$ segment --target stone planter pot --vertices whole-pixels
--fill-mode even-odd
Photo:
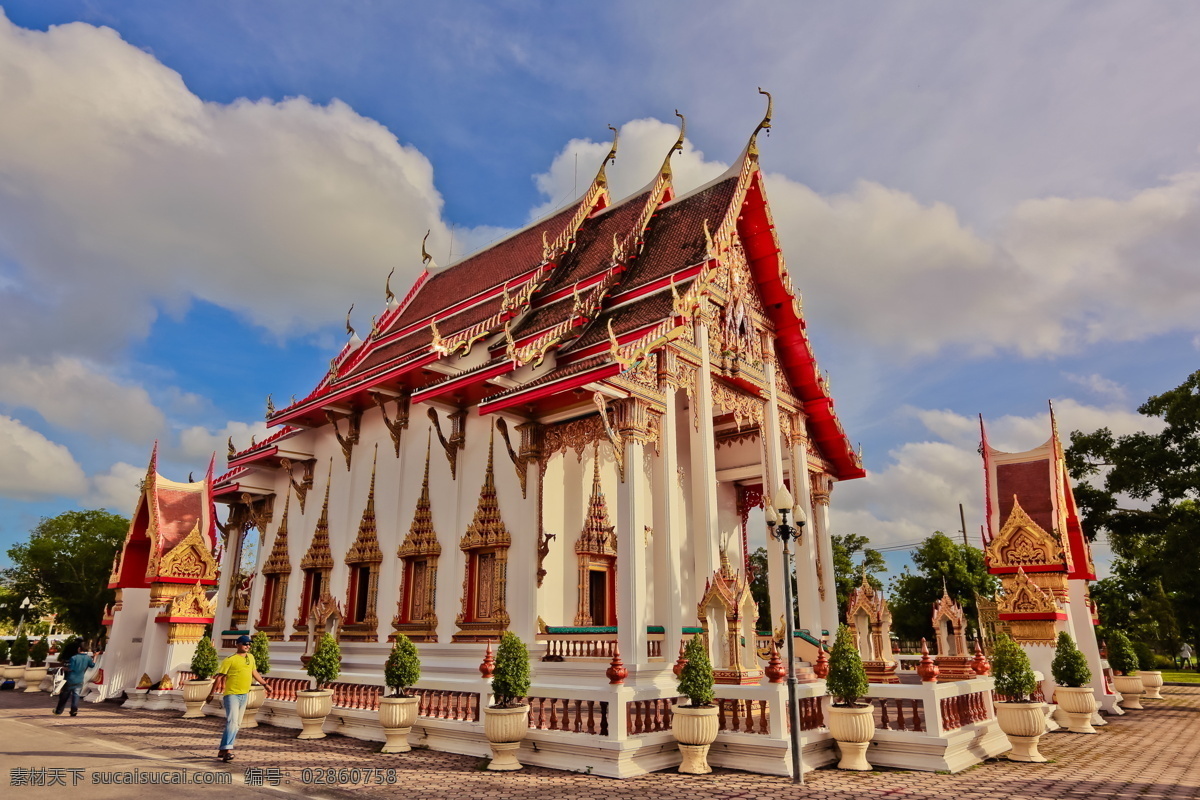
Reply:
[[[1007,756],[1008,760],[1026,762],[1044,762],[1048,760],[1038,752],[1038,741],[1045,730],[1046,702],[997,702],[995,706],[997,721],[1000,728],[1007,736],[1013,748]]]
[[[1072,733],[1091,734],[1097,733],[1091,723],[1092,716],[1097,711],[1097,703],[1091,687],[1070,687],[1058,686],[1054,692],[1054,698],[1059,708],[1067,718],[1068,724],[1067,730]]]
[[[203,710],[204,703],[211,691],[215,681],[211,679],[199,680],[194,679],[183,681],[182,692],[186,710],[181,718],[201,718],[206,716]]]
[[[36,692],[40,691],[40,684],[47,674],[48,668],[44,665],[39,666],[30,666],[23,669],[23,676],[25,683],[25,692]]]
[[[248,694],[247,703],[240,726],[242,729],[258,727],[257,716],[257,711],[265,702],[267,695],[266,687],[260,684],[252,684],[251,688]]]
[[[1159,690],[1163,684],[1163,680],[1161,671],[1140,670],[1137,676],[1141,679],[1144,691],[1142,699],[1158,700],[1163,699]]]
[[[24,673],[24,667],[19,665],[5,665],[1,673],[4,680],[13,680],[15,689],[16,682],[22,678]]]
[[[1114,678],[1114,689],[1123,696],[1120,705],[1124,708],[1130,710],[1144,710],[1144,706],[1140,704],[1140,699],[1145,690],[1139,673],[1134,675],[1119,675]]]
[[[678,769],[681,774],[710,774],[712,770],[707,761],[707,754],[718,733],[719,725],[717,705],[695,707],[677,706],[673,709],[672,722],[672,731],[679,744],[682,760]]]
[[[837,741],[841,754],[841,758],[837,766],[841,769],[863,771],[870,771],[872,767],[864,756],[875,731],[874,708],[870,703],[853,706],[830,706],[829,728],[832,738]]]
[[[503,708],[485,707],[484,712],[484,725],[485,735],[491,745],[493,757],[487,768],[492,771],[511,771],[523,768],[516,756],[516,752],[528,731],[528,721],[529,705],[523,705],[512,708]]]
[[[303,729],[297,738],[302,739],[324,739],[326,735],[322,729],[326,718],[332,710],[332,690],[323,689],[321,690],[304,690],[297,693],[297,713],[302,722]]]
[[[418,705],[418,697],[383,697],[380,701],[380,722],[386,737],[386,741],[380,753],[402,753],[412,750],[406,739],[417,717]]]

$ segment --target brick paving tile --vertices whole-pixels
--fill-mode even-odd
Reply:
[[[874,796],[911,800],[1038,800],[1094,797],[1147,800],[1200,800],[1200,687],[1163,687],[1164,699],[1142,711],[1114,718],[1093,737],[1059,732],[1043,736],[1039,749],[1050,761],[1045,764],[1024,764],[995,759],[952,776],[890,769],[861,774],[828,768],[808,773],[803,788],[786,779],[719,768],[708,776],[687,776],[668,771],[621,781],[535,767],[503,775],[480,770],[480,758],[425,750],[390,756],[377,753],[380,744],[336,735],[314,741],[298,741],[295,730],[264,725],[240,733],[234,767],[278,767],[292,776],[292,787],[313,795],[368,800],[403,794],[405,800],[471,798],[551,798],[657,800],[712,798],[783,800],[787,798],[845,799]],[[0,707],[28,721],[63,724],[139,748],[201,759],[214,756],[222,722],[218,717],[184,721],[177,711],[125,710],[114,704],[86,705],[76,719],[52,717],[47,695],[0,692]],[[297,786],[304,769],[395,768],[398,785]]]

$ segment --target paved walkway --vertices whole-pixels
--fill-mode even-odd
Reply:
[[[555,798],[657,800],[676,798],[856,798],[875,795],[908,800],[1042,800],[1063,798],[1200,799],[1200,687],[1164,686],[1164,701],[1145,701],[1148,710],[1115,718],[1094,737],[1058,732],[1042,737],[1041,749],[1051,763],[1036,765],[994,760],[954,775],[888,770],[860,774],[825,768],[808,774],[805,787],[794,787],[788,779],[721,769],[708,776],[684,776],[669,771],[621,781],[533,767],[503,775],[480,771],[478,758],[423,750],[388,757],[376,752],[380,744],[335,735],[313,742],[295,740],[295,731],[265,726],[241,732],[235,763],[226,766],[214,758],[222,719],[182,720],[177,712],[132,711],[110,704],[85,704],[77,718],[52,716],[48,695],[0,692],[0,764],[6,800],[54,794],[81,798],[163,797],[163,786],[109,786],[93,784],[93,773],[108,771],[201,774],[198,780],[215,781],[210,772],[231,776],[232,784],[171,786],[171,800],[232,795],[237,798],[300,796],[366,800],[401,794],[408,800],[423,798]],[[359,770],[360,784],[305,785],[300,778],[304,770]],[[14,780],[37,779],[38,768],[81,770],[80,786],[71,791],[72,772],[61,774],[68,788],[14,785]]]

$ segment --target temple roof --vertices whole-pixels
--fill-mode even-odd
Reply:
[[[367,392],[376,387],[433,396],[436,387],[452,387],[457,402],[478,403],[481,413],[491,412],[532,392],[544,397],[547,385],[575,389],[569,377],[580,376],[581,384],[611,376],[625,369],[610,350],[609,327],[620,345],[655,345],[660,332],[678,328],[687,320],[676,299],[690,291],[693,307],[708,290],[720,256],[736,239],[743,245],[752,283],[776,332],[776,347],[788,394],[802,403],[812,441],[840,480],[866,474],[840,424],[808,339],[797,293],[791,285],[767,204],[753,136],[739,163],[710,183],[677,198],[673,193],[670,159],[681,145],[677,140],[652,181],[631,196],[610,205],[603,164],[590,186],[576,201],[445,269],[426,269],[401,304],[392,300],[365,342],[353,338],[332,362],[328,375],[308,396],[268,416],[271,423],[316,427],[326,424],[324,409],[330,406],[370,408]],[[556,361],[513,384],[513,372],[526,364],[540,365],[552,353]],[[480,346],[490,349],[482,360],[472,352]],[[472,359],[459,367],[457,357]]]

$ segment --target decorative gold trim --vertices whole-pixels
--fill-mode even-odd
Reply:
[[[330,410],[326,409],[325,414],[332,427],[345,458],[347,471],[351,469],[351,459],[354,446],[359,442],[362,412],[356,409],[348,415],[343,415]],[[343,418],[347,419],[347,432],[344,436],[339,429],[338,421]]]
[[[1065,568],[1064,552],[1057,537],[1046,531],[1030,518],[1018,502],[1018,497],[1014,495],[1012,509],[1000,532],[986,548],[985,553],[991,567],[1038,566],[1055,566]]]
[[[453,637],[455,641],[469,641],[484,637],[493,637],[507,629],[510,620],[506,605],[506,579],[508,550],[511,544],[511,536],[504,523],[500,512],[494,478],[494,432],[489,441],[489,450],[484,482],[474,516],[458,546],[467,556],[467,568],[464,574],[461,612],[455,617],[460,632]],[[491,586],[480,586],[480,575],[474,575],[475,586],[470,585],[473,567],[483,553],[494,553],[494,574]],[[490,590],[492,614],[487,619],[478,619],[471,603],[474,592]]]
[[[428,416],[431,421],[447,459],[451,470],[452,480],[456,480],[457,460],[459,450],[465,449],[465,421],[469,412],[465,410],[458,410],[449,414],[449,420],[451,424],[451,433],[448,438],[443,434],[438,413],[435,408],[431,407],[428,410]]]
[[[210,550],[206,538],[200,533],[198,520],[191,532],[161,558],[156,576],[151,577],[196,580],[216,580],[219,573],[219,567]]]
[[[369,392],[373,402],[379,407],[383,421],[388,430],[393,443],[396,457],[399,458],[403,430],[407,429],[409,423],[410,397],[409,393],[401,393],[395,397],[396,413],[395,421],[389,418],[386,405],[389,397],[380,392]]]
[[[296,492],[301,515],[304,513],[307,494],[312,488],[314,484],[314,470],[316,459],[307,459],[297,462],[281,457],[280,462],[281,468],[287,473],[291,488]],[[297,481],[293,474],[293,468],[297,463],[303,468],[303,475],[301,481]]]

